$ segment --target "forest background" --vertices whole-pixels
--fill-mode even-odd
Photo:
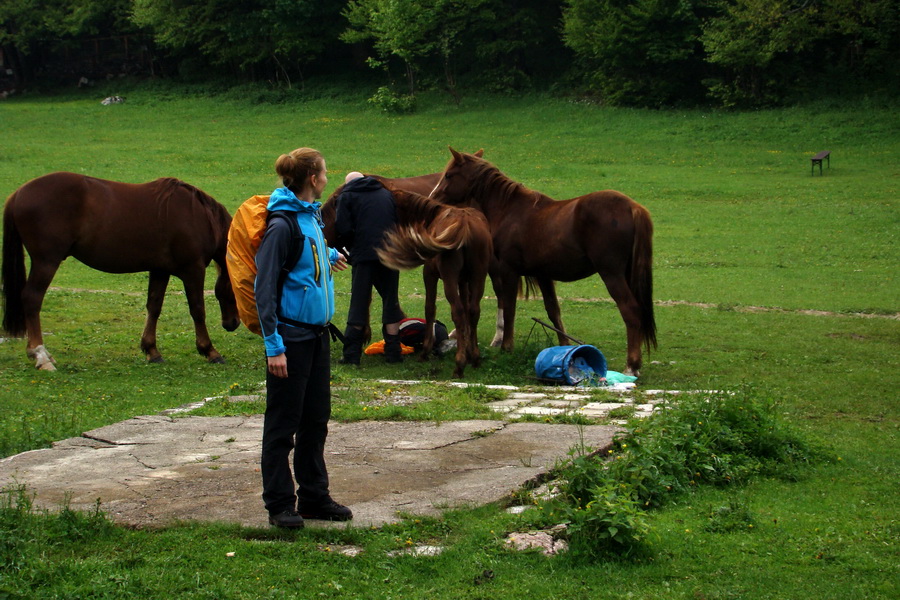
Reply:
[[[266,82],[286,95],[304,94],[309,77],[326,74],[351,75],[377,85],[371,101],[387,111],[414,111],[417,92],[442,89],[458,103],[472,91],[516,94],[537,89],[561,95],[578,94],[609,105],[654,107],[707,105],[737,107],[782,105],[828,95],[895,95],[900,81],[900,5],[893,0],[435,0],[423,2],[408,0],[197,0],[0,0],[0,94],[47,91],[129,75],[161,77],[183,81]]]

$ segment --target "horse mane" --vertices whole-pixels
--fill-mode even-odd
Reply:
[[[472,165],[472,172],[468,177],[471,183],[470,196],[480,201],[486,198],[498,199],[503,205],[512,201],[521,201],[521,196],[530,196],[534,203],[543,200],[552,201],[547,195],[531,189],[507,176],[491,163],[482,158],[473,155],[468,159]]]
[[[433,221],[447,211],[450,207],[430,198],[415,193],[386,186],[393,196],[397,210],[398,226],[406,226],[416,223],[421,223],[426,226],[430,225]]]
[[[333,222],[336,215],[337,198],[342,187],[337,190],[327,199],[323,202],[319,212],[323,220],[327,221],[327,217],[330,216]]]
[[[381,247],[377,250],[380,260],[389,267],[399,270],[407,270],[419,266],[445,252],[459,249],[477,239],[478,233],[478,221],[485,222],[480,212],[473,208],[463,208],[446,205],[419,194],[402,190],[391,190],[395,198],[398,218],[397,225],[386,233]],[[483,236],[490,238],[485,225]]]
[[[152,182],[156,188],[156,197],[161,207],[165,205],[180,190],[185,190],[192,201],[197,203],[207,213],[212,230],[215,236],[215,248],[224,248],[227,242],[227,234],[231,221],[231,216],[225,207],[211,196],[199,188],[193,185],[173,177],[164,177]]]

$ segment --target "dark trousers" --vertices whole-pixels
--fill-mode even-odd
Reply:
[[[363,328],[369,324],[371,294],[374,287],[382,300],[382,324],[389,324],[398,322],[405,317],[399,303],[398,293],[399,283],[399,271],[388,268],[376,261],[365,261],[353,265],[351,279],[351,296],[347,322],[348,326]]]
[[[311,340],[286,343],[288,378],[278,378],[267,372],[267,395],[263,429],[261,464],[263,484],[263,499],[267,510],[273,514],[295,508],[298,500],[302,503],[316,503],[329,496],[329,482],[324,457],[324,449],[331,409],[330,382],[330,339],[326,333]],[[290,453],[293,448],[293,478],[291,472]],[[295,494],[294,477],[297,485]]]

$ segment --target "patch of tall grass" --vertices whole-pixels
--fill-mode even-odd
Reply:
[[[632,420],[604,456],[578,449],[557,471],[560,495],[557,502],[547,503],[541,510],[566,516],[573,551],[587,557],[599,557],[639,552],[651,528],[646,511],[658,508],[705,485],[722,487],[741,486],[758,477],[772,477],[794,481],[808,473],[811,466],[834,457],[822,443],[810,441],[809,435],[786,422],[778,402],[771,395],[745,388],[729,392],[684,394],[662,405],[650,418]]]

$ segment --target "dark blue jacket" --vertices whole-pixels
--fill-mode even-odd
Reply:
[[[338,200],[335,223],[339,246],[345,246],[350,252],[350,260],[355,263],[379,260],[375,250],[381,245],[386,232],[396,225],[396,210],[393,196],[378,180],[371,177],[362,177],[345,184]]]

